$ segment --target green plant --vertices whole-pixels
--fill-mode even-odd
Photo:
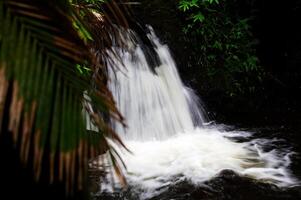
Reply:
[[[108,47],[112,44],[112,40],[118,40],[117,34],[113,34],[115,24],[124,25],[126,20],[119,9],[109,22],[110,16],[102,10],[102,1],[34,0],[1,0],[0,6],[0,132],[12,132],[12,137],[20,153],[20,159],[24,164],[29,163],[33,168],[36,180],[40,180],[42,169],[47,174],[51,184],[55,181],[64,181],[66,185],[66,191],[71,192],[74,188],[83,189],[89,159],[108,151],[117,174],[125,181],[117,164],[118,156],[109,143],[108,138],[125,148],[121,140],[108,124],[105,115],[115,119],[123,124],[123,119],[116,107],[112,96],[106,85],[105,63],[102,59]],[[83,110],[89,117],[92,123],[98,128],[98,132],[86,131],[87,124]],[[111,6],[111,13],[117,9],[114,1]],[[4,118],[8,119],[8,125],[1,125]],[[114,39],[108,35],[116,36]]]
[[[178,8],[183,14],[187,25],[183,28],[183,32],[189,37],[193,37],[196,41],[193,47],[193,51],[195,55],[197,64],[201,66],[211,84],[221,89],[229,96],[241,95],[254,93],[261,80],[263,75],[263,71],[256,53],[256,46],[257,42],[252,33],[250,23],[251,18],[242,18],[233,5],[235,5],[236,0],[227,1],[225,0],[180,0]]]

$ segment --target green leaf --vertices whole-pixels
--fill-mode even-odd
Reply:
[[[24,164],[31,160],[36,180],[40,179],[41,171],[44,170],[49,175],[50,183],[55,179],[61,180],[64,175],[67,187],[76,182],[82,185],[88,164],[87,160],[111,147],[107,144],[103,145],[106,141],[102,138],[111,137],[118,144],[123,144],[114,131],[109,131],[108,124],[100,113],[101,112],[111,117],[113,116],[122,121],[120,114],[117,109],[105,83],[105,75],[100,71],[105,71],[102,66],[95,62],[95,56],[91,50],[91,46],[86,43],[94,41],[91,29],[92,25],[86,25],[83,19],[78,19],[76,12],[77,6],[73,8],[67,0],[58,1],[54,4],[52,0],[46,2],[17,0],[0,1],[0,24],[3,29],[0,33],[0,81],[9,80],[8,94],[12,96],[0,96],[6,100],[12,99],[7,105],[10,112],[5,113],[0,108],[0,115],[8,119],[8,132],[12,132],[12,136],[16,145],[20,145],[20,158]],[[101,133],[93,133],[102,137],[93,137],[93,143],[86,129],[85,119],[82,113],[83,109],[83,95],[86,90],[94,98],[90,102],[95,110],[86,110],[94,121],[102,121],[97,125]],[[99,43],[99,50],[103,50],[109,46],[110,40],[105,44]],[[51,158],[49,166],[42,164],[45,159]],[[104,26],[100,36],[109,34]],[[54,177],[54,172],[59,168],[60,177]],[[92,76],[95,72],[91,70],[97,68],[97,76]],[[75,167],[79,168],[79,173],[75,172]],[[59,156],[59,161],[56,161],[55,156]],[[81,8],[88,12],[89,8]]]
[[[181,0],[179,3],[179,9],[185,12],[195,7],[199,7],[199,0]]]
[[[196,13],[198,14],[192,16],[193,20],[193,22],[203,22],[205,20],[205,16],[200,12]]]

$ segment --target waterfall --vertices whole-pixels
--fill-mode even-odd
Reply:
[[[189,131],[193,130],[195,125],[201,126],[206,120],[206,115],[201,109],[201,105],[191,89],[184,86],[179,75],[174,61],[167,46],[160,43],[152,28],[149,26],[149,33],[147,36],[152,43],[156,54],[151,57],[158,56],[158,65],[152,66],[148,63],[144,49],[143,43],[133,43],[136,41],[140,41],[137,35],[131,31],[127,32],[127,45],[132,48],[127,52],[123,49],[115,48],[114,52],[121,57],[120,61],[116,59],[109,71],[110,83],[109,87],[113,94],[117,102],[117,106],[126,119],[127,129],[115,123],[115,129],[123,138],[143,141],[152,140],[161,140],[166,139],[178,133]],[[125,68],[117,71],[113,70],[114,66],[121,66],[124,64]]]
[[[128,48],[114,47],[110,52],[113,58],[107,61],[112,66],[108,68],[109,80],[109,87],[116,101],[118,108],[125,118],[128,127],[125,128],[112,120],[112,126],[123,140],[132,153],[126,151],[115,146],[115,149],[122,158],[127,168],[123,170],[130,186],[139,189],[140,199],[146,199],[163,189],[170,186],[175,182],[183,179],[188,180],[194,184],[199,184],[214,177],[223,169],[229,169],[233,170],[241,175],[283,186],[291,186],[299,182],[292,176],[289,169],[291,149],[280,149],[277,138],[272,140],[261,138],[254,139],[254,133],[242,131],[227,131],[220,125],[207,125],[208,118],[200,100],[193,90],[185,86],[181,80],[174,61],[167,46],[161,43],[150,26],[147,37],[154,47],[146,47],[140,38],[132,31],[122,31],[123,38]],[[104,183],[101,190],[108,190]],[[118,183],[117,179],[109,184]]]

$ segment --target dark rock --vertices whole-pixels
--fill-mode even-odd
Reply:
[[[152,197],[149,200],[222,200],[296,200],[301,199],[301,187],[299,186],[288,188],[280,188],[275,185],[258,181],[247,177],[243,177],[231,170],[222,170],[216,177],[211,180],[199,185],[195,185],[187,180],[183,181],[174,181],[175,184],[171,185],[159,194]],[[135,191],[135,187],[119,193],[109,194],[103,194],[98,196],[93,200],[127,200],[125,199],[134,200],[139,200],[139,192]]]

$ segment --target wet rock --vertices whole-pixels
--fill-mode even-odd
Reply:
[[[296,200],[301,199],[301,186],[298,186],[284,189],[280,188],[275,185],[258,181],[247,177],[243,177],[231,170],[223,170],[214,178],[200,185],[195,185],[187,180],[179,181],[174,180],[174,184],[167,187],[160,193],[147,200],[219,200]],[[139,200],[139,193],[133,187],[127,190],[119,193],[109,194],[103,194],[98,196],[93,200]]]
[[[288,191],[286,192],[295,196],[299,198],[297,199],[301,199],[301,186],[294,186],[296,187],[292,187],[287,190]]]

